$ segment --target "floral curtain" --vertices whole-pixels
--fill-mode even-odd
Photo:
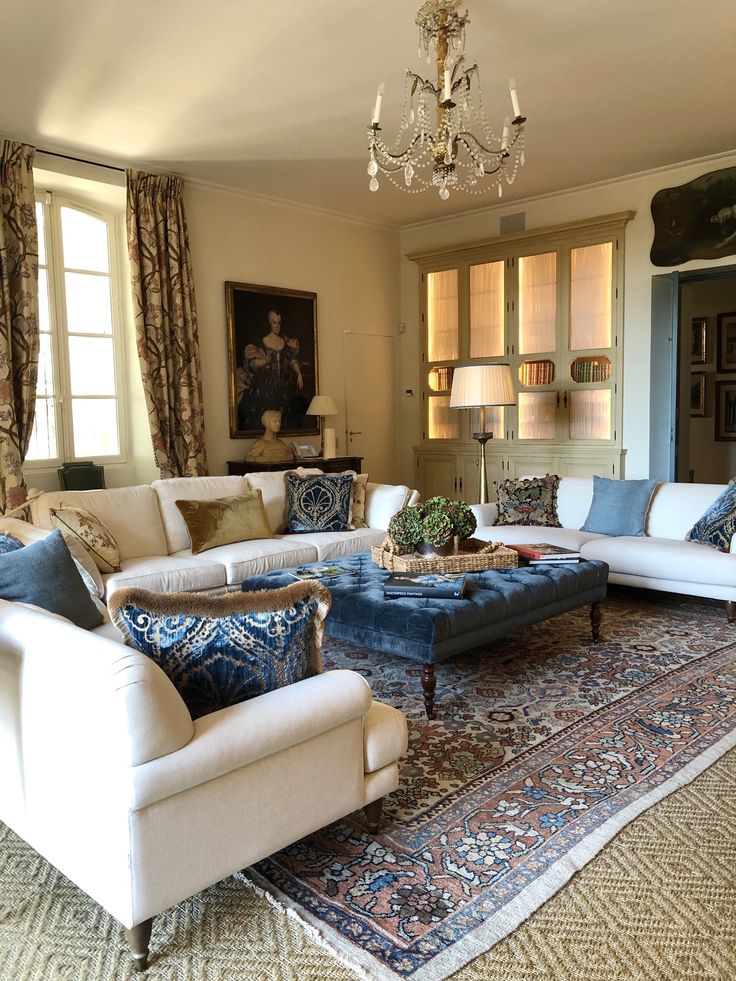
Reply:
[[[35,148],[21,143],[0,139],[0,510],[5,511],[21,506],[27,498],[22,465],[29,446],[33,426],[39,349],[38,304],[38,240],[35,213],[35,198],[32,168]]]
[[[205,450],[203,404],[195,294],[186,223],[183,206],[181,179],[129,171],[127,175],[127,227],[138,353],[156,462],[162,477],[206,475],[207,471]]]

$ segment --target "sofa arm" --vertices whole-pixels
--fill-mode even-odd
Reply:
[[[478,527],[485,527],[494,525],[498,515],[498,509],[496,503],[487,503],[483,504],[475,504],[470,506],[476,518]]]
[[[194,722],[195,734],[191,742],[174,753],[152,761],[131,771],[131,808],[139,809],[219,777],[352,721],[361,719],[371,708],[372,696],[368,683],[357,672],[335,669],[199,718]]]

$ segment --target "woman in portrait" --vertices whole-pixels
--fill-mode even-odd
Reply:
[[[279,311],[272,309],[267,314],[269,332],[262,338],[261,345],[249,344],[244,348],[243,369],[238,371],[236,383],[241,392],[238,408],[238,428],[245,431],[257,429],[264,411],[271,409],[280,410],[283,427],[288,430],[302,427],[307,401],[302,395],[304,384],[299,356],[299,340],[282,334],[282,318]]]

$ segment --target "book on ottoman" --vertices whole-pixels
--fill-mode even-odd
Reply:
[[[550,563],[560,564],[570,562],[580,562],[580,552],[548,543],[535,543],[533,544],[509,544],[508,547],[514,550],[531,565]]]
[[[392,573],[384,583],[384,598],[405,597],[455,599],[462,598],[466,584],[466,576],[462,573]]]

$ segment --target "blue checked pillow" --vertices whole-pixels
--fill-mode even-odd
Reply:
[[[288,512],[287,532],[297,533],[302,532],[345,531],[349,529],[351,497],[353,478],[351,474],[326,474],[303,476],[289,474],[287,478]]]
[[[129,644],[155,661],[176,687],[194,719],[320,673],[323,667],[321,649],[323,622],[331,603],[330,591],[320,584],[299,582],[282,589],[212,596],[183,593],[160,594],[136,587],[114,591],[108,603],[111,618]]]
[[[686,535],[686,539],[708,545],[725,552],[729,552],[732,538],[736,533],[736,479],[734,479],[712,504]]]

